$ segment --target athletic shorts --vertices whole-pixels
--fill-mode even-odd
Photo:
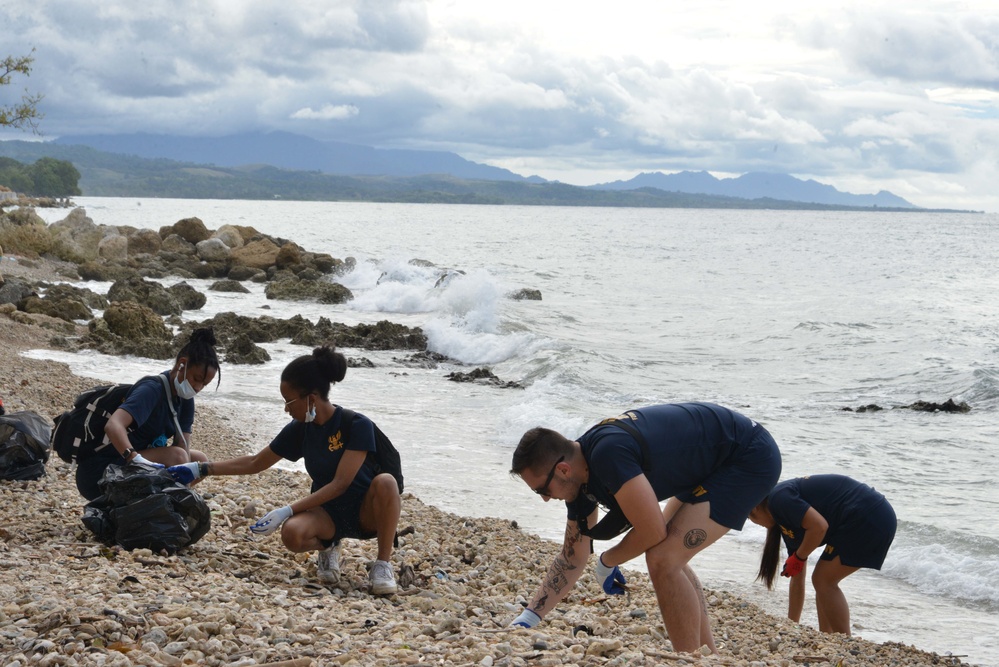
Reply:
[[[376,532],[369,533],[362,531],[359,517],[361,509],[367,490],[360,492],[349,489],[346,493],[329,502],[324,503],[322,507],[330,517],[335,527],[334,537],[330,540],[322,540],[323,546],[328,547],[334,544],[338,544],[343,538],[371,539],[377,536]]]
[[[867,508],[861,513],[857,513],[856,518],[837,530],[835,535],[829,537],[820,559],[831,560],[839,556],[841,564],[850,567],[867,568],[880,570],[895,536],[897,520],[894,510],[888,501],[884,500],[875,507]]]
[[[96,452],[80,459],[77,463],[75,478],[77,487],[82,496],[89,501],[103,495],[97,483],[102,479],[105,470],[110,464],[124,465],[124,460],[112,446],[109,452]]]
[[[734,530],[742,530],[749,513],[768,495],[779,479],[782,467],[780,452],[775,441],[766,429],[758,424],[749,443],[739,448],[725,463],[715,470],[692,491],[678,494],[677,499],[690,504],[710,502],[710,518],[718,524]]]

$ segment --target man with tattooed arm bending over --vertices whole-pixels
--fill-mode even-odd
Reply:
[[[595,575],[607,594],[624,594],[627,584],[618,566],[644,553],[670,642],[676,651],[693,652],[705,645],[715,652],[701,584],[687,562],[731,529],[741,530],[751,510],[770,492],[780,476],[781,459],[777,444],[765,428],[749,418],[721,406],[708,403],[661,404],[633,410],[600,422],[574,442],[549,429],[538,427],[526,432],[514,452],[511,471],[546,501],[553,498],[567,502],[567,525],[563,545],[527,608],[511,624],[531,628],[562,600],[579,578],[593,549],[592,540],[610,539],[626,531],[624,539],[595,558]],[[607,509],[604,519],[597,523],[597,505]],[[668,499],[663,510],[658,503]]]

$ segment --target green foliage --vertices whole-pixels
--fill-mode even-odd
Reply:
[[[22,95],[20,102],[9,105],[0,106],[0,127],[31,128],[33,132],[37,133],[37,120],[41,119],[43,115],[38,112],[37,107],[43,96],[39,94],[31,95],[26,92]],[[29,76],[34,58],[30,56],[8,56],[0,61],[0,86],[10,85],[13,75],[18,74]]]
[[[72,163],[49,157],[42,157],[29,166],[10,158],[0,158],[0,184],[15,192],[38,197],[66,197],[83,194],[78,185],[81,175]]]

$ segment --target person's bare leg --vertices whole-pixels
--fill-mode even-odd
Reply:
[[[366,531],[376,532],[378,549],[377,560],[389,561],[393,551],[395,537],[401,512],[401,501],[396,480],[391,474],[383,473],[375,477],[363,501],[360,513],[360,521],[362,529]]]
[[[694,653],[704,644],[714,651],[714,642],[706,616],[706,610],[699,584],[695,586],[696,577],[686,564],[696,554],[725,534],[728,529],[710,520],[708,502],[693,505],[685,504],[676,511],[669,524],[667,538],[646,552],[646,559],[666,630],[675,651]]]
[[[842,633],[849,636],[851,632],[850,627],[850,614],[847,600],[838,583],[860,568],[843,566],[838,557],[830,561],[820,560],[815,567],[812,576],[812,581],[816,597],[816,606],[820,631],[828,633]]]
[[[707,605],[704,593],[699,579],[689,565],[684,565],[683,572],[691,582],[699,598],[701,614],[700,623],[700,646],[708,646],[712,653],[716,653],[717,649],[713,641],[713,636],[710,627],[710,623],[707,614]]]
[[[325,549],[322,540],[331,540],[335,533],[335,527],[329,515],[321,506],[290,517],[281,527],[281,537],[284,544],[291,552],[300,553]]]

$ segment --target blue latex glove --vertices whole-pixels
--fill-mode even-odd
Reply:
[[[285,506],[271,511],[250,527],[251,532],[258,535],[269,535],[275,531],[289,518],[293,515],[293,511],[290,506]]]
[[[137,464],[144,465],[149,467],[158,468],[162,468],[166,467],[163,464],[154,462],[149,460],[145,458],[140,454],[136,452],[136,455],[129,460],[127,464]]]
[[[626,593],[626,579],[617,566],[611,567],[604,565],[601,554],[596,564],[596,576],[602,587],[605,593],[612,595],[620,595]]]
[[[200,466],[198,462],[189,462],[189,463],[172,466],[167,469],[173,478],[179,483],[184,485],[188,485],[201,477]]]
[[[536,613],[530,609],[525,609],[518,617],[511,622],[511,627],[516,627],[533,628],[541,622],[541,617]]]

